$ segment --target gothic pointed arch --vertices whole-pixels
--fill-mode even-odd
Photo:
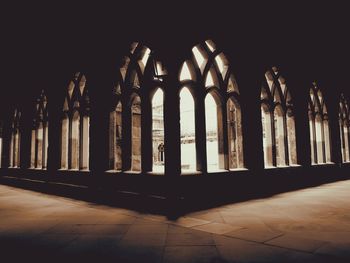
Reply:
[[[157,87],[154,92],[151,96],[152,114],[152,171],[157,173],[164,174],[165,170],[165,147],[164,112],[164,92],[161,87]]]
[[[308,104],[310,137],[311,153],[311,164],[319,164],[330,163],[332,159],[331,156],[331,150],[330,133],[328,115],[327,109],[324,98],[322,92],[319,88],[315,81],[309,91],[309,100]]]
[[[195,104],[204,104],[205,122],[206,156],[206,167],[200,164],[200,160],[195,158],[191,158],[192,164],[184,163],[185,158],[181,159],[182,163],[181,166],[183,173],[190,167],[199,167],[209,172],[214,172],[240,168],[244,168],[243,149],[243,138],[241,118],[240,96],[238,86],[226,55],[218,48],[212,40],[207,40],[196,45],[192,49],[192,57],[184,62],[179,72],[180,92],[181,150],[181,155],[183,158],[185,152],[190,152],[193,157],[199,156],[199,153],[194,154],[198,149],[197,133],[203,133],[195,124],[197,121],[195,117],[199,109],[196,109]],[[203,98],[203,102],[192,103],[193,94],[197,101],[199,97]],[[191,129],[181,127],[190,125]],[[187,101],[186,106],[181,102]],[[186,162],[189,162],[190,158],[186,158]]]
[[[273,67],[265,73],[265,77],[261,89],[261,106],[263,138],[264,160],[265,167],[285,167],[295,165],[297,165],[297,159],[296,142],[294,108],[291,93],[286,80],[275,66]]]
[[[195,104],[193,96],[190,90],[187,86],[181,88],[179,95],[180,106],[180,132],[181,154],[181,169],[182,173],[187,172],[192,172],[197,170],[197,164],[196,141],[195,113]]]
[[[117,72],[113,89],[110,109],[109,124],[109,170],[118,172],[127,171],[133,173],[149,172],[153,171],[159,174],[164,174],[165,158],[164,135],[164,121],[163,117],[164,89],[163,78],[167,73],[167,69],[154,51],[140,42],[133,42],[121,61],[119,68]],[[182,78],[189,79],[189,72],[191,65],[184,65],[185,74]],[[150,145],[148,141],[144,143],[144,137],[152,140],[152,151],[144,145]],[[146,151],[150,154],[146,156]]]
[[[21,111],[16,108],[13,115],[12,119],[11,128],[11,133],[9,151],[9,168],[20,168],[20,159],[21,139]]]
[[[63,105],[61,119],[61,155],[60,170],[85,171],[89,170],[89,149],[90,115],[90,100],[86,76],[78,71],[69,81],[65,95]]]
[[[49,125],[48,116],[48,101],[44,91],[43,89],[36,101],[32,125],[31,138],[31,151],[30,168],[35,169],[47,169],[48,140],[48,129]]]
[[[114,87],[112,95],[112,99],[111,108],[109,116],[109,169],[115,171],[122,171],[122,114],[123,108],[121,98],[121,85],[118,80]]]

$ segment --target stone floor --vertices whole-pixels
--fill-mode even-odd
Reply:
[[[214,262],[218,263],[229,262],[350,262],[350,181],[341,181],[312,188],[281,194],[268,198],[225,205],[217,208],[188,214],[172,222],[164,216],[141,213],[126,209],[107,206],[0,185],[0,262],[23,262],[24,260],[32,262],[145,262]]]

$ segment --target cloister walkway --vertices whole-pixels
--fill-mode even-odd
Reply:
[[[164,216],[139,212],[135,210],[104,205],[58,196],[49,195],[4,185],[0,185],[0,253],[1,262],[19,262],[23,260],[33,262],[140,262],[311,262],[350,262],[350,181],[340,181],[311,188],[280,194],[267,198],[229,204],[203,211],[191,212],[173,221]]]

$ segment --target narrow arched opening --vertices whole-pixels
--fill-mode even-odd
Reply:
[[[89,115],[85,115],[82,117],[81,130],[81,135],[80,160],[80,170],[89,170],[89,143],[90,123],[90,119]]]
[[[224,169],[224,162],[223,137],[223,132],[222,113],[220,101],[215,92],[211,92],[206,95],[205,102],[205,107],[206,129],[206,138],[207,160],[207,171],[212,172]]]
[[[70,161],[70,169],[73,170],[78,170],[79,168],[80,142],[80,115],[78,111],[75,111],[72,118],[71,129],[71,138]]]
[[[110,112],[110,125],[109,132],[110,140],[110,145],[109,149],[110,149],[109,155],[110,165],[110,169],[120,171],[122,168],[122,106],[121,102],[118,102],[117,106],[116,106],[114,111]]]
[[[180,129],[181,151],[181,172],[187,172],[196,171],[197,162],[196,147],[195,119],[195,109],[194,100],[191,93],[187,87],[184,87],[180,93]]]
[[[286,162],[285,141],[285,133],[284,116],[284,112],[281,106],[277,105],[274,110],[274,120],[275,138],[275,142],[276,156],[275,154],[276,160],[276,166],[286,166]]]
[[[153,96],[152,103],[152,165],[152,171],[159,173],[164,173],[165,157],[164,131],[164,95],[162,89],[158,88]]]
[[[329,124],[327,116],[324,116],[323,125],[324,140],[325,146],[325,161],[326,163],[330,163],[331,161],[331,150],[330,137],[330,133]]]
[[[264,162],[265,168],[274,166],[273,163],[273,156],[272,145],[273,147],[272,140],[272,119],[271,114],[267,105],[263,104],[261,106],[261,112],[262,128],[263,144],[264,158]]]
[[[320,164],[325,162],[323,151],[323,131],[322,133],[323,125],[322,118],[320,114],[318,112],[315,117],[315,129],[316,153],[317,161],[316,163]]]
[[[44,139],[43,125],[42,121],[40,121],[37,128],[36,133],[36,165],[35,165],[37,169],[42,169],[43,165],[43,137]]]
[[[62,170],[68,169],[68,154],[69,136],[69,119],[67,114],[64,114],[64,117],[62,118],[61,125],[61,168]]]

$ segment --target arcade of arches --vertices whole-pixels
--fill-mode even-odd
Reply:
[[[250,169],[246,164],[247,157],[245,146],[246,135],[244,125],[249,117],[245,110],[247,106],[242,103],[241,94],[232,66],[223,51],[218,48],[213,41],[208,40],[193,47],[191,56],[182,61],[175,74],[167,69],[157,57],[151,49],[139,43],[133,43],[129,51],[124,57],[116,74],[109,107],[108,124],[108,150],[105,171],[116,173],[148,173],[161,175],[167,173],[167,164],[171,162],[178,166],[179,174],[214,173]],[[261,139],[261,152],[264,168],[299,166],[307,162],[301,161],[298,152],[297,122],[301,121],[296,114],[293,92],[294,87],[288,86],[288,80],[276,67],[272,67],[261,76],[260,110],[261,114],[259,126],[255,135]],[[79,72],[72,77],[65,89],[65,95],[61,105],[59,124],[60,129],[59,148],[59,159],[58,170],[67,171],[89,171],[91,166],[90,151],[90,124],[90,99],[88,81],[88,76]],[[314,82],[309,90],[305,112],[306,120],[308,124],[310,165],[334,163],[336,152],[333,148],[332,132],[339,134],[341,163],[350,162],[350,117],[347,99],[344,93],[340,95],[338,113],[339,133],[331,130],[331,121],[327,109],[327,101],[318,85]],[[32,125],[30,138],[30,159],[28,167],[22,167],[21,156],[26,152],[21,150],[21,138],[28,135],[23,133],[20,107],[16,108],[12,117],[8,139],[5,140],[2,121],[0,127],[0,167],[41,169],[45,171],[49,166],[49,124],[58,120],[50,120],[49,109],[50,98],[43,90],[38,97],[31,113]],[[174,108],[169,107],[169,92],[176,94]],[[168,78],[172,73],[175,77],[170,88]],[[174,152],[179,154],[177,163],[172,160]],[[172,129],[166,126],[173,121]],[[168,89],[177,87],[176,92]]]

